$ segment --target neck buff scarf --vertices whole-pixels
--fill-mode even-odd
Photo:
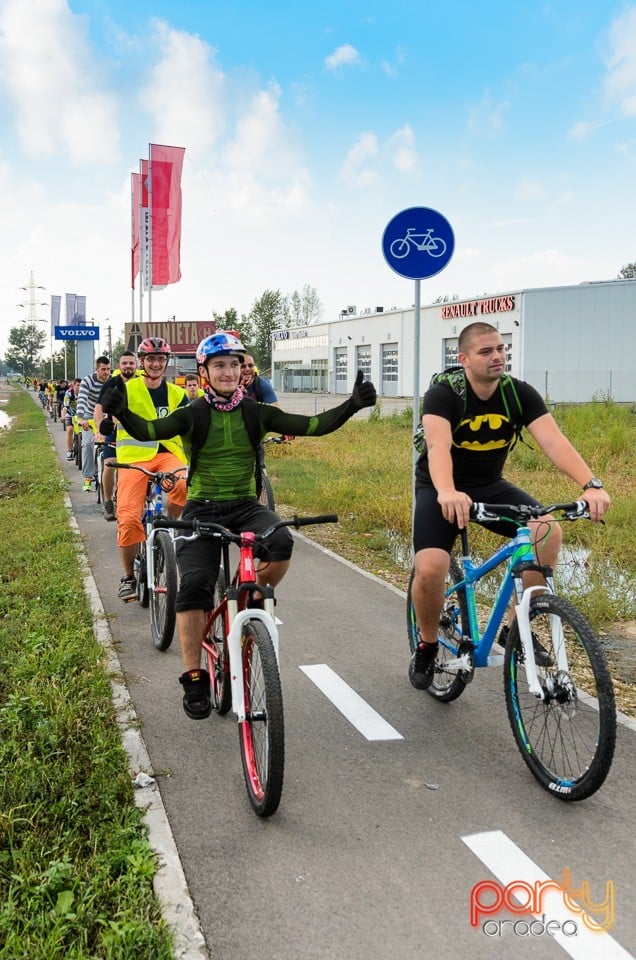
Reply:
[[[209,387],[206,387],[204,393],[206,401],[218,411],[227,412],[231,411],[237,407],[243,398],[243,392],[239,387],[228,401],[214,395],[211,391]]]

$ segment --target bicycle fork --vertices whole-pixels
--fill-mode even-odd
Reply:
[[[232,623],[230,631],[227,637],[227,643],[229,651],[230,677],[233,709],[239,722],[246,721],[244,679],[242,665],[242,647],[243,627],[246,621],[255,620],[261,621],[271,637],[277,660],[279,659],[279,641],[277,628],[273,617],[265,611],[257,608],[250,608],[237,612],[237,600],[227,599],[228,613]]]

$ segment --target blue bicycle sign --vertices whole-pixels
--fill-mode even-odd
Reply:
[[[419,251],[427,254],[433,257],[438,257],[443,256],[447,249],[447,244],[443,239],[434,237],[432,226],[423,234],[416,233],[417,227],[412,227],[407,229],[405,237],[394,240],[390,246],[390,253],[396,258],[400,259],[407,256],[410,250],[412,245]]]
[[[454,251],[454,235],[449,222],[438,212],[429,208],[413,207],[400,212],[389,223],[384,232],[382,243],[384,257],[391,268],[402,276],[417,280],[432,276],[441,271],[448,263]]]

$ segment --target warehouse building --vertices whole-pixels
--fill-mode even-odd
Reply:
[[[545,398],[553,402],[585,402],[609,397],[619,402],[636,401],[636,359],[632,348],[636,318],[636,280],[617,280],[558,287],[529,289],[425,305],[420,308],[420,385],[422,393],[434,373],[457,361],[457,336],[464,326],[479,319],[490,323],[498,329],[507,347],[507,372],[532,384]],[[345,307],[336,320],[274,331],[272,349],[272,375],[274,387],[283,392],[327,392],[349,394],[358,368],[375,383],[381,397],[412,397],[414,392],[414,309]]]

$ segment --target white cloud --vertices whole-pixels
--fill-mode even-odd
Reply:
[[[418,162],[418,155],[415,146],[415,135],[411,126],[406,124],[390,137],[387,145],[387,149],[391,157],[391,161],[394,168],[401,173],[408,173],[412,172],[417,168]]]
[[[371,166],[371,162],[376,160],[379,155],[378,139],[375,133],[371,131],[362,133],[348,152],[340,173],[341,177],[349,186],[364,187],[376,181],[379,176],[378,172]]]
[[[510,106],[510,102],[505,100],[495,103],[489,95],[485,95],[480,102],[470,108],[468,116],[468,127],[470,131],[490,135],[498,134],[503,126],[504,115]]]
[[[349,44],[345,44],[336,48],[333,53],[326,57],[324,61],[325,67],[329,70],[333,70],[343,66],[351,66],[360,64],[362,60],[361,56],[355,47]]]
[[[225,127],[225,100],[227,95],[225,75],[212,63],[216,51],[200,38],[170,28],[158,21],[155,25],[155,40],[161,53],[161,60],[153,67],[147,82],[142,88],[139,99],[140,107],[152,115],[154,122],[153,138],[158,142],[186,145],[196,155],[201,150],[215,143],[221,136]]]
[[[71,13],[65,0],[6,0],[0,11],[0,79],[6,98],[14,108],[17,134],[24,152],[31,156],[52,156],[63,154],[75,165],[118,160],[118,134],[115,97],[100,91],[104,84],[86,39],[86,20]]]
[[[609,36],[610,48],[607,60],[608,72],[605,85],[607,94],[610,100],[618,105],[623,115],[636,116],[636,6],[631,5],[618,17],[612,23]]]

